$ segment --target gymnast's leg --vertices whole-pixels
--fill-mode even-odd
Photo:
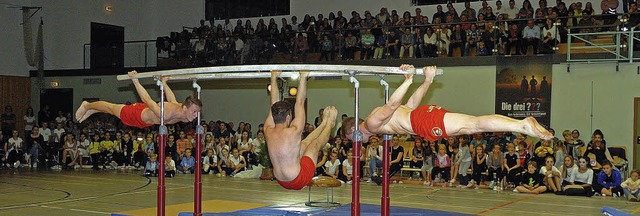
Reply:
[[[76,120],[82,122],[95,113],[101,112],[102,113],[107,113],[115,116],[120,118],[120,112],[123,106],[125,105],[121,104],[115,104],[103,101],[91,102],[83,101],[83,102],[76,112]]]

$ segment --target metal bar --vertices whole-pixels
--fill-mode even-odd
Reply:
[[[389,159],[390,161],[389,155],[390,143],[392,135],[386,133],[383,137],[383,172],[382,170],[383,176],[381,204],[381,216],[389,216],[390,212],[389,182],[390,178],[389,173]],[[384,80],[384,76],[381,76],[380,85],[384,86],[384,92],[385,96],[384,100],[385,104],[388,103],[389,97],[389,84]]]
[[[158,76],[172,76],[194,74],[219,74],[243,72],[254,75],[259,74],[270,74],[266,72],[257,72],[260,71],[265,71],[278,70],[286,72],[289,71],[293,71],[297,72],[303,70],[312,72],[309,76],[323,76],[315,73],[316,71],[327,72],[335,72],[337,73],[331,76],[348,76],[349,74],[344,71],[350,71],[359,74],[423,74],[422,69],[416,69],[404,71],[399,69],[399,67],[368,66],[356,65],[325,65],[303,64],[280,64],[278,65],[248,65],[226,66],[191,68],[167,70],[151,72],[139,73],[134,78],[150,78]],[[120,75],[116,77],[119,80],[126,80],[130,79],[128,75]],[[442,70],[439,69],[435,74],[442,74]],[[211,78],[220,78],[225,75],[219,75]],[[193,78],[205,78],[207,76],[190,77]],[[254,78],[252,77],[239,77],[242,78]]]
[[[166,127],[164,124],[164,99],[165,97],[164,86],[161,79],[157,79],[157,84],[160,88],[161,94],[161,98],[160,102],[161,106],[161,110],[159,134],[160,135],[159,142],[159,163],[160,165],[158,174],[157,203],[157,216],[165,216],[165,172],[164,168],[165,154],[165,150],[166,140],[168,132]]]
[[[359,81],[355,77],[353,72],[350,72],[350,82],[354,83],[355,97],[354,105],[355,109],[354,113],[355,119],[355,129],[352,140],[353,140],[353,167],[352,190],[352,195],[351,216],[359,216],[360,214],[360,164],[360,152],[362,144],[362,135],[359,129],[359,86]]]
[[[202,146],[202,140],[204,133],[204,129],[202,125],[200,125],[201,117],[201,111],[199,111],[197,116],[196,137],[196,152],[192,155],[195,155],[195,180],[194,185],[195,183],[194,190],[194,216],[198,216],[202,215],[202,209],[201,205],[202,195],[202,166],[201,158]],[[197,84],[197,80],[193,80],[193,88],[195,88],[197,93],[197,98],[201,100],[201,87]]]

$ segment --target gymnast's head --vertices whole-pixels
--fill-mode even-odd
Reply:
[[[200,99],[190,96],[188,96],[185,100],[182,105],[182,110],[185,114],[188,120],[192,121],[197,118],[198,114],[202,107],[202,103]]]
[[[353,135],[355,131],[355,118],[353,117],[348,117],[343,120],[341,129],[346,138],[353,141]],[[369,142],[369,137],[372,135],[370,134],[363,133],[363,142]],[[360,124],[364,122],[364,120],[363,119],[359,119],[358,124]],[[363,128],[359,128],[361,132]]]
[[[283,123],[289,126],[293,118],[292,111],[293,113],[293,108],[292,104],[286,101],[278,101],[271,106],[271,111],[273,119],[275,124],[283,124]]]

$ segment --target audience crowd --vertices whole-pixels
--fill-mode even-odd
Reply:
[[[168,125],[169,134],[165,148],[166,156],[164,165],[158,163],[158,141],[157,126],[143,129],[132,128],[124,125],[115,117],[104,114],[97,114],[78,126],[69,114],[59,112],[54,118],[46,108],[34,115],[33,109],[29,108],[23,117],[24,131],[15,127],[18,120],[9,105],[1,116],[3,132],[0,136],[0,169],[16,169],[27,167],[34,169],[82,169],[84,164],[97,171],[113,169],[139,170],[146,176],[157,176],[159,169],[165,169],[167,177],[198,172],[223,176],[234,176],[241,172],[254,169],[267,156],[265,139],[261,123],[255,131],[250,123],[240,122],[236,128],[233,122],[215,121],[201,121],[200,125],[205,129],[200,153],[195,151],[195,124],[187,123]],[[638,201],[640,181],[637,170],[632,170],[625,181],[622,168],[613,156],[624,158],[626,153],[617,148],[608,147],[603,131],[595,130],[588,141],[582,140],[579,130],[564,130],[560,138],[544,141],[508,132],[484,133],[447,138],[434,142],[426,141],[420,136],[393,136],[391,142],[390,172],[391,178],[404,169],[417,174],[416,178],[428,186],[471,188],[486,188],[526,193],[536,193],[552,192],[559,195],[590,196],[594,195],[624,197],[632,201]],[[351,142],[344,137],[339,122],[335,133],[317,159],[316,174],[329,176],[351,185],[353,171]],[[380,184],[379,170],[382,165],[383,148],[380,136],[373,135],[361,150],[361,172],[367,181]],[[311,133],[322,119],[322,111],[313,124],[307,123],[303,132],[303,137]],[[195,170],[196,157],[200,157],[203,170]],[[405,150],[401,142],[412,143],[410,148]]]
[[[423,14],[420,8],[416,8],[415,12],[405,11],[400,15],[398,11],[382,8],[377,12],[365,11],[361,13],[353,10],[349,19],[340,11],[312,16],[307,14],[300,20],[295,15],[289,20],[283,17],[279,23],[272,17],[268,22],[260,18],[255,25],[249,20],[243,21],[239,19],[233,24],[227,19],[217,25],[211,20],[208,25],[202,19],[199,26],[172,33],[170,37],[159,37],[157,45],[160,50],[172,51],[177,59],[190,59],[190,63],[194,65],[248,64],[269,62],[275,52],[288,53],[292,62],[307,61],[307,53],[320,53],[319,59],[309,59],[315,61],[354,60],[400,58],[423,58],[453,55],[454,49],[458,48],[461,56],[465,56],[475,52],[476,55],[525,55],[530,45],[534,54],[547,54],[554,53],[559,43],[566,43],[568,33],[607,31],[619,28],[626,29],[640,26],[640,16],[635,1],[624,5],[624,14],[617,10],[618,0],[601,0],[600,7],[594,8],[591,2],[576,2],[569,5],[559,0],[552,6],[545,0],[539,0],[536,7],[528,0],[521,1],[509,0],[504,2],[500,0],[487,2],[483,0],[481,8],[472,8],[469,2],[464,2],[464,8],[455,8],[453,4],[438,5],[436,14]]]

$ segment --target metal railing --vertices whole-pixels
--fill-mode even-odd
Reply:
[[[594,32],[568,33],[567,48],[567,63],[576,62],[590,63],[595,62],[627,62],[631,63],[635,60],[640,60],[640,57],[634,57],[634,49],[636,41],[640,41],[640,35],[640,31],[635,31],[635,28],[625,29],[621,29],[616,26],[595,26],[591,27],[571,28],[575,29],[614,27],[616,31]],[[577,53],[581,53],[583,50],[592,50],[589,52],[594,52],[605,53],[605,55],[588,55],[585,59],[574,55]],[[604,44],[594,40],[602,37],[603,35],[611,38],[613,43],[608,43]],[[584,43],[584,46],[577,46],[577,43]]]

